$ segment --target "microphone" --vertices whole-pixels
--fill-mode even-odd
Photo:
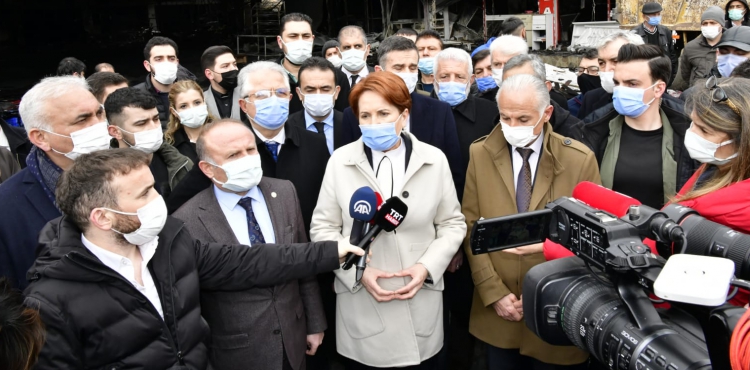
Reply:
[[[585,181],[578,184],[573,191],[572,197],[581,201],[594,208],[606,211],[618,217],[624,217],[628,212],[630,207],[641,205],[641,202],[636,199],[588,181]]]
[[[377,201],[378,197],[372,188],[366,186],[358,189],[354,192],[351,198],[349,208],[349,214],[353,219],[349,243],[353,245],[359,244],[366,231],[364,231],[364,226],[372,220],[377,210],[378,203]]]
[[[365,250],[364,260],[366,261],[366,256],[370,245],[381,231],[389,232],[395,230],[403,221],[408,210],[408,206],[396,196],[385,201],[379,210],[375,214],[373,219],[374,225],[370,231],[365,235],[357,246]],[[351,253],[347,258],[341,269],[347,270],[351,268],[356,259],[357,255]]]

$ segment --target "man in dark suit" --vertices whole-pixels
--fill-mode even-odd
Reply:
[[[411,94],[412,104],[412,113],[404,129],[413,134],[421,141],[432,145],[440,149],[446,156],[450,166],[454,183],[459,194],[463,189],[465,171],[463,165],[455,121],[448,104],[419,94],[415,92],[417,82],[418,54],[416,46],[411,40],[398,36],[392,36],[381,42],[378,52],[379,65],[374,68],[379,71],[387,71],[395,74],[403,79]],[[343,124],[343,145],[356,141],[361,135],[358,118],[353,115],[352,109],[348,108],[343,111],[344,115]]]
[[[27,284],[26,273],[35,261],[39,233],[47,222],[62,215],[56,205],[55,191],[59,177],[73,164],[73,160],[81,154],[108,148],[110,139],[107,129],[104,111],[101,105],[90,91],[85,81],[81,77],[66,76],[46,78],[29,90],[23,97],[19,110],[30,140],[33,146],[27,158],[27,167],[0,185],[0,262],[0,275],[8,278],[14,287],[23,289]]]
[[[291,181],[295,186],[300,202],[306,232],[308,231],[329,156],[324,137],[290,124],[286,111],[291,94],[288,89],[285,73],[281,66],[272,62],[255,62],[243,68],[240,72],[238,80],[241,95],[240,106],[243,111],[242,120],[253,129],[265,176]],[[212,184],[195,166],[173,191],[167,201],[169,211],[173,212],[188,200]],[[269,99],[272,104],[260,102]],[[258,110],[258,105],[265,107]],[[285,98],[279,98],[279,93]]]
[[[331,62],[319,57],[313,57],[306,60],[302,65],[299,72],[299,86],[296,91],[298,99],[303,102],[304,110],[290,115],[288,122],[293,125],[315,133],[325,138],[330,153],[342,145],[342,136],[341,138],[343,114],[333,108],[341,87],[336,85],[335,74],[335,68]]]
[[[27,166],[26,159],[33,146],[29,140],[26,132],[23,128],[11,126],[4,120],[0,119],[0,135],[5,137],[4,141],[0,136],[0,146],[5,146],[12,154],[15,162],[17,162],[21,169],[25,168]]]
[[[369,73],[374,72],[374,68],[366,64],[370,51],[370,46],[367,40],[365,32],[360,26],[353,25],[343,27],[339,32],[338,39],[340,44],[339,49],[342,56],[342,65],[340,70],[345,74],[349,87],[353,88],[355,84],[367,76]]]
[[[214,185],[204,190],[181,207],[173,216],[183,220],[192,237],[205,242],[233,245],[240,244],[252,246],[261,243],[289,244],[308,242],[295,189],[289,181],[263,177],[256,141],[251,130],[239,120],[221,120],[205,126],[198,140],[199,166],[204,175],[214,181]],[[211,329],[209,355],[212,366],[218,370],[249,369],[290,369],[299,370],[305,368],[305,354],[314,355],[322,341],[326,323],[318,283],[314,276],[298,280],[292,280],[267,288],[257,288],[234,292],[201,292],[201,312]],[[232,161],[249,161],[235,172]]]
[[[289,13],[281,18],[280,23],[280,31],[277,37],[277,41],[279,48],[283,51],[284,56],[279,62],[285,71],[292,92],[294,92],[298,86],[298,73],[302,63],[308,58],[312,57],[312,50],[314,38],[312,30],[312,19],[307,15],[300,13]],[[345,83],[348,77],[340,70],[336,70],[336,82],[341,88],[339,95],[342,98],[337,100],[335,107],[337,110],[342,111],[349,106],[348,98],[350,89],[349,84]],[[289,106],[289,113],[295,113],[303,110],[303,105],[299,99],[291,99]]]

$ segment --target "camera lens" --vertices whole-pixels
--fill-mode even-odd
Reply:
[[[686,218],[681,224],[687,236],[687,247],[684,253],[698,255],[721,257],[729,259],[733,261],[735,265],[735,276],[741,279],[750,279],[750,235],[737,232],[727,227],[708,220],[700,216],[694,215]]]

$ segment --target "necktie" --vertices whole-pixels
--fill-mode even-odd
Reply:
[[[384,156],[377,165],[376,170],[376,177],[380,186],[384,198],[389,198],[393,196],[393,172],[392,163],[389,157]]]
[[[352,75],[351,78],[351,86],[353,87],[356,83],[359,77],[358,75]]]
[[[517,180],[516,191],[516,195],[517,209],[519,213],[527,212],[530,204],[532,189],[531,170],[529,160],[530,155],[533,153],[533,149],[523,148],[517,148],[517,150],[521,155],[523,160],[523,164]]]
[[[251,202],[252,202],[251,197],[246,197],[241,199],[238,203],[246,212],[249,238],[251,245],[258,244],[265,244],[265,239],[263,235],[259,225],[254,215]]]
[[[316,122],[315,121],[314,126],[316,129],[318,134],[320,134],[324,135],[325,122]]]
[[[266,140],[265,145],[269,151],[275,163],[276,161],[277,163],[278,155],[278,150],[279,144],[273,141],[267,141]]]

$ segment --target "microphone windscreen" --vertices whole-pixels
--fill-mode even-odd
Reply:
[[[373,220],[381,229],[387,232],[395,230],[403,221],[407,213],[408,207],[402,200],[397,197],[392,197],[384,202],[383,204],[377,212]]]
[[[636,199],[596,184],[591,182],[586,181],[580,183],[574,188],[572,196],[594,208],[606,211],[618,217],[622,217],[627,214],[630,206],[637,205],[641,205],[641,202]]]
[[[366,186],[357,189],[351,197],[349,209],[349,214],[353,219],[368,222],[373,219],[377,210],[377,199],[376,194],[372,188]]]

